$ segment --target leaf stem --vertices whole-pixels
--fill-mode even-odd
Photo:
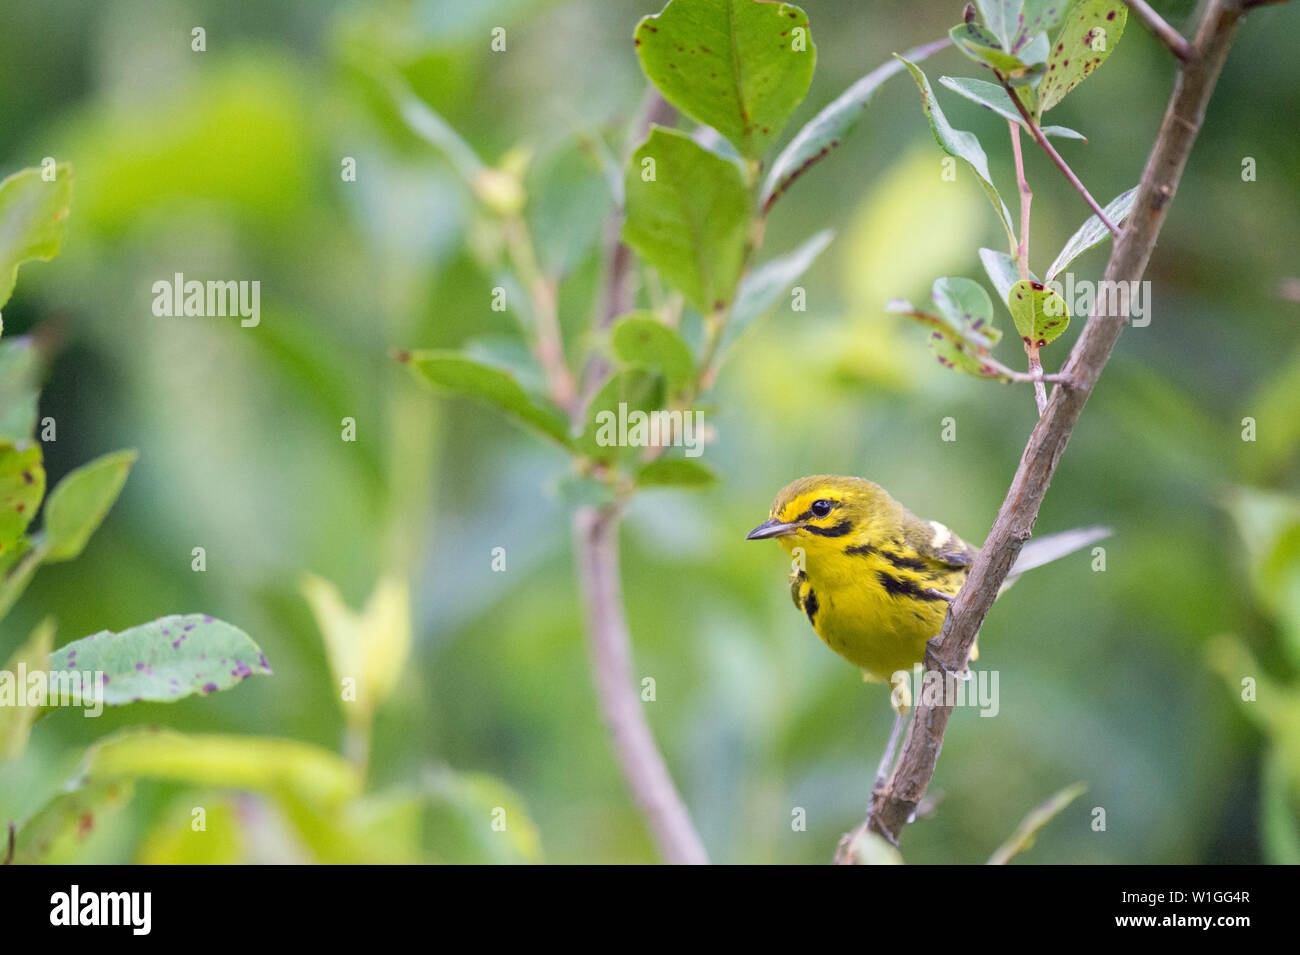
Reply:
[[[1001,83],[1019,112],[1032,136],[1075,189],[1079,192],[1099,220],[1116,239],[1120,236],[1120,230],[1107,217],[1104,210],[1097,202],[1048,140],[1008,82],[1004,78]]]
[[[1047,398],[1038,346],[1031,343],[1025,346],[1028,359],[1028,368],[1034,383],[1034,389],[1035,401],[1040,419],[1046,408]]]
[[[1152,34],[1164,44],[1174,56],[1184,63],[1192,61],[1196,55],[1195,49],[1182,34],[1173,28],[1151,7],[1143,0],[1124,0],[1128,7]]]
[[[574,382],[566,364],[558,318],[557,290],[553,281],[545,276],[538,263],[532,240],[525,223],[519,216],[511,216],[503,220],[503,231],[511,261],[532,302],[535,321],[535,354],[545,374],[550,395],[559,407],[567,412],[571,411],[575,398]]]
[[[1020,125],[1008,119],[1012,142],[1020,199],[1021,227],[1017,250],[1017,259],[1021,281],[1028,281],[1030,277],[1029,258],[1030,209],[1033,196],[1025,176],[1023,157],[1020,139]]]

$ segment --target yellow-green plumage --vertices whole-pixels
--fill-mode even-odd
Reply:
[[[782,490],[771,508],[770,519],[750,533],[750,539],[777,538],[792,558],[791,595],[797,607],[806,614],[818,636],[834,651],[863,670],[870,679],[887,680],[897,671],[908,671],[924,657],[927,641],[939,634],[950,599],[958,593],[978,552],[942,524],[917,518],[879,486],[862,478],[821,475],[799,479]],[[1095,528],[1042,539],[1038,555],[1017,564],[1035,566],[1108,535],[1107,529]]]

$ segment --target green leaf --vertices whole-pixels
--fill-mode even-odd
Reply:
[[[93,831],[100,818],[130,799],[134,788],[129,780],[104,780],[85,783],[72,790],[57,794],[19,828],[15,841],[14,864],[32,864],[52,859],[61,861],[64,854],[72,850]]]
[[[1051,45],[1046,74],[1038,88],[1039,116],[1054,107],[1076,86],[1099,68],[1120,40],[1127,17],[1127,5],[1121,0],[1081,0],[1069,9],[1063,25]]]
[[[830,230],[823,230],[807,240],[793,251],[768,261],[747,274],[741,282],[718,349],[722,355],[755,320],[773,306],[786,290],[806,271],[833,239],[834,233]]]
[[[963,278],[940,278],[933,285],[932,296],[941,314],[935,314],[918,308],[905,300],[894,300],[886,304],[886,310],[905,315],[932,328],[929,345],[939,363],[950,370],[956,370],[978,378],[1007,381],[1011,379],[991,363],[990,348],[1001,336],[1001,332],[991,325],[992,302],[979,284]]]
[[[636,484],[640,487],[666,486],[703,488],[718,482],[719,478],[716,472],[697,460],[688,458],[658,458],[640,469],[636,476]]]
[[[590,141],[575,136],[530,167],[526,183],[529,202],[526,212],[531,234],[544,270],[549,275],[566,276],[580,265],[599,237],[611,212],[611,193]],[[617,187],[621,189],[621,167]]]
[[[101,457],[68,473],[52,491],[45,506],[43,530],[45,562],[68,561],[80,555],[94,531],[99,527],[117,498],[131,468],[138,456],[135,451],[119,451]]]
[[[1019,50],[1032,40],[1055,28],[1067,12],[1068,0],[1023,0],[1023,19],[1016,38],[1012,45],[1013,52]]]
[[[749,0],[671,0],[660,14],[644,18],[635,29],[635,41],[644,71],[667,101],[692,118],[717,130],[744,156],[753,160],[765,152],[808,91],[817,58],[804,11],[792,4]]]
[[[242,630],[204,614],[171,615],[116,633],[105,631],[71,642],[50,655],[49,664],[52,671],[101,674],[102,698],[105,705],[122,705],[139,701],[172,702],[196,693],[205,694],[232,687],[250,675],[272,673],[261,650]]]
[[[1008,47],[987,29],[975,23],[963,23],[952,28],[949,34],[955,47],[970,58],[1012,81],[1026,80],[1042,73],[1044,68],[1042,63],[1026,62],[1008,51]]]
[[[38,405],[37,370],[37,350],[29,338],[17,338],[0,341],[0,440],[15,443],[31,439],[36,428]]]
[[[610,461],[639,453],[650,445],[649,415],[663,406],[665,394],[664,379],[661,374],[644,368],[630,368],[614,374],[594,397],[588,409],[587,426],[579,445],[584,453],[593,460]]]
[[[1017,281],[1012,287],[1008,295],[1008,306],[1018,331],[1025,341],[1041,347],[1052,342],[1062,334],[1069,325],[1070,315],[1064,299],[1051,289],[1036,281]]]
[[[972,78],[941,76],[939,81],[943,86],[1023,127],[1029,128],[1004,88],[997,84]],[[1086,141],[1086,137],[1071,129],[1059,126],[1049,126],[1041,128],[1045,135]],[[1027,86],[1019,89],[1026,91],[1031,103],[1033,90]],[[1027,108],[1031,115],[1034,113],[1034,106],[1029,104]]]
[[[628,166],[625,180],[626,216],[622,232],[623,240],[684,294],[688,301],[704,315],[724,308],[731,301],[743,267],[749,220],[749,197],[736,165],[708,151],[681,133],[654,126],[647,140],[636,150]]]
[[[487,168],[474,151],[445,119],[420,98],[395,74],[395,73],[380,79],[396,103],[401,116],[411,130],[440,151],[468,184],[475,185]]]
[[[1246,548],[1250,585],[1257,604],[1280,624],[1284,647],[1293,666],[1300,665],[1300,500],[1293,495],[1239,486],[1228,497],[1227,506]]]
[[[956,370],[978,378],[993,380],[1008,380],[1005,375],[983,360],[982,356],[967,343],[937,331],[931,334],[929,341],[930,348],[941,365],[951,370]]]
[[[923,46],[905,52],[902,59],[892,59],[861,78],[801,128],[774,161],[765,182],[762,195],[762,206],[765,211],[789,189],[790,185],[812,165],[818,162],[840,145],[856,126],[875,93],[883,82],[903,69],[903,60],[914,62],[924,59],[933,51]]]
[[[971,338],[973,333],[985,348],[995,346],[1001,337],[1001,331],[993,326],[993,304],[986,291],[980,283],[965,278],[939,278],[932,285],[932,299],[938,309],[964,337]]]
[[[1300,771],[1293,767],[1288,775],[1287,754],[1279,733],[1272,746],[1265,756],[1261,777],[1260,818],[1259,824],[1265,855],[1265,862],[1276,865],[1300,865],[1300,791],[1293,780]]]
[[[45,476],[40,445],[34,444],[22,451],[17,450],[10,442],[0,440],[0,571],[9,566],[10,559],[39,507],[45,491]]]
[[[906,316],[920,323],[931,327],[940,338],[968,344],[975,350],[988,350],[993,343],[990,339],[972,329],[966,324],[948,317],[921,309],[905,299],[894,299],[885,303],[885,311]]]
[[[1039,831],[1085,791],[1087,787],[1081,783],[1076,783],[1058,792],[1030,812],[1007,841],[995,851],[989,860],[989,865],[1005,865],[1015,856],[1032,847]]]
[[[923,108],[929,120],[935,139],[947,154],[963,161],[975,174],[998,214],[1013,248],[1016,244],[1009,211],[991,180],[986,156],[976,136],[972,133],[955,129],[950,125],[938,104],[928,80],[923,72],[910,62],[902,60],[921,90]]]
[[[0,561],[0,618],[4,617],[24,591],[40,564],[42,553],[32,548],[29,539],[25,538],[12,548],[9,557]]]
[[[460,773],[443,770],[430,775],[425,786],[424,841],[441,862],[455,864],[537,864],[543,861],[542,849],[539,832],[519,795],[494,777],[476,773]]]
[[[101,740],[88,751],[81,771],[91,781],[124,778],[151,778],[191,784],[277,793],[285,791],[314,805],[335,805],[357,796],[361,790],[361,779],[353,767],[336,754],[315,745],[287,739],[210,734],[187,735],[168,730],[127,730]]]
[[[425,350],[401,355],[416,375],[428,383],[450,394],[475,400],[494,407],[517,421],[568,448],[571,444],[565,417],[545,400],[528,395],[510,372],[475,360],[461,353],[445,350]]]
[[[0,765],[20,755],[26,747],[31,726],[40,711],[40,706],[19,705],[18,695],[24,694],[25,688],[17,677],[21,666],[27,673],[42,672],[46,669],[52,645],[55,628],[52,620],[47,619],[37,626],[26,642],[17,649],[6,664],[3,671],[14,681],[15,700],[9,705],[0,705]]]
[[[1110,232],[1097,216],[1093,214],[1069,239],[1047,271],[1045,280],[1050,283],[1079,255],[1097,245],[1110,236]],[[1129,215],[1135,200],[1138,187],[1134,187],[1114,198],[1105,208],[1106,218],[1118,227]]]
[[[0,182],[0,308],[6,304],[14,290],[19,264],[36,259],[49,262],[60,251],[70,207],[72,174],[70,166],[65,163],[55,166],[55,180],[43,180],[40,168],[31,168],[20,171]]]
[[[976,0],[976,5],[979,15],[979,19],[989,35],[991,41],[998,44],[1005,49],[1010,50],[1017,35],[1023,6],[1023,0]]]
[[[625,364],[657,371],[663,375],[668,396],[676,395],[694,378],[694,359],[690,349],[677,331],[661,322],[652,312],[639,311],[620,319],[613,327],[611,338],[614,353]]]
[[[982,264],[1001,301],[1007,301],[1012,287],[1019,279],[1019,270],[1014,258],[1005,252],[984,248],[980,248],[979,253]],[[1031,278],[1036,277],[1031,273]]]

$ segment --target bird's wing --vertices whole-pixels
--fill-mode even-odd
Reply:
[[[905,539],[909,546],[928,559],[954,569],[968,567],[974,560],[978,551],[944,525],[936,521],[926,521],[915,518],[906,524]]]
[[[1007,580],[1008,584],[1027,571],[1051,562],[1113,535],[1113,529],[1105,527],[1095,526],[1067,531],[1032,539],[1025,544],[1010,571]]]

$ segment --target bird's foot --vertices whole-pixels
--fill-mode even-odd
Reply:
[[[938,642],[940,638],[936,636],[927,641],[923,659],[923,664],[927,670],[936,670],[946,675],[954,675],[954,671],[945,664],[938,656]]]

